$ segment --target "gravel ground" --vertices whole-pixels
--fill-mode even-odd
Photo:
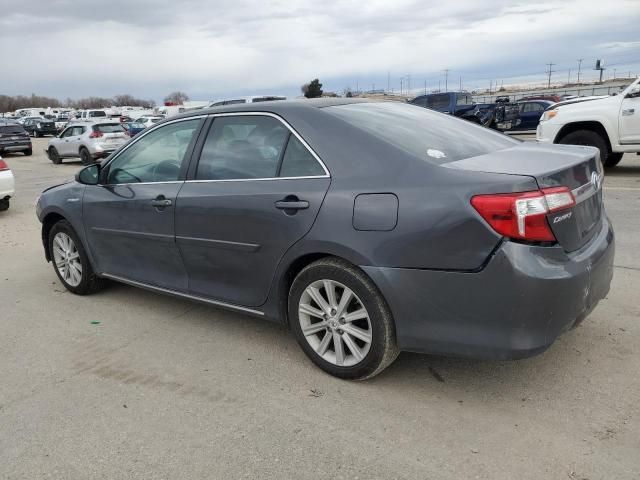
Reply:
[[[279,326],[237,314],[116,284],[95,296],[79,297],[66,292],[43,256],[34,203],[41,189],[72,176],[81,164],[52,165],[42,153],[47,139],[36,139],[34,156],[9,155],[5,158],[16,175],[17,193],[9,210],[0,214],[0,477],[8,479],[54,478],[59,479],[331,478],[368,479],[640,479],[640,303],[637,296],[640,283],[640,157],[629,154],[605,180],[606,204],[617,234],[616,272],[610,294],[581,326],[560,338],[547,352],[535,358],[512,362],[472,361],[403,353],[389,369],[371,381],[350,384],[323,374],[306,359],[290,333]]]

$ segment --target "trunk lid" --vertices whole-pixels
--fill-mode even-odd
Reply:
[[[601,223],[603,213],[602,194],[602,183],[603,173],[598,150],[592,147],[557,145],[550,146],[531,143],[524,143],[515,147],[445,164],[444,167],[481,172],[532,176],[540,188],[567,187],[571,190],[576,202],[575,206],[549,214],[547,218],[549,225],[560,245],[568,252],[574,251],[585,245],[598,230]]]

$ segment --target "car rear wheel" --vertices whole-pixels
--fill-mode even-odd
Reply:
[[[85,148],[81,148],[79,154],[80,152],[80,158],[83,165],[89,165],[92,163],[92,159],[90,154],[88,150]]]
[[[560,139],[558,143],[563,144],[592,146],[597,148],[600,152],[600,158],[604,167],[614,167],[620,160],[615,161],[615,153],[609,151],[609,147],[605,139],[597,132],[590,130],[575,130],[577,131],[571,132]]]
[[[4,198],[6,199],[0,199],[0,211],[4,211],[8,210],[10,206],[10,202],[9,198]]]
[[[28,149],[23,152],[25,156],[31,156],[32,154],[33,153],[31,148],[29,149]]]
[[[49,157],[51,161],[55,164],[60,164],[62,161],[60,156],[55,147],[51,147],[49,150]]]
[[[41,136],[39,132],[36,131],[34,134],[35,138],[40,138],[40,136]]]
[[[332,375],[346,379],[362,380],[375,376],[393,362],[399,353],[396,342],[392,315],[382,295],[368,277],[361,270],[345,261],[334,258],[326,258],[313,263],[304,268],[295,279],[290,289],[288,306],[290,323],[297,340],[303,350],[316,365]]]
[[[51,229],[49,235],[49,249],[55,272],[64,286],[73,293],[80,295],[90,294],[102,288],[106,281],[95,275],[84,249],[72,226],[65,220],[60,220]]]

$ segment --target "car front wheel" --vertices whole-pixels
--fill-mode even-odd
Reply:
[[[49,234],[49,249],[55,272],[62,283],[70,292],[80,295],[84,295],[92,293],[100,289],[104,285],[104,280],[95,275],[84,249],[71,224],[65,220],[61,220],[52,227]]]
[[[314,262],[303,269],[295,279],[290,289],[288,310],[291,326],[298,342],[309,358],[323,370],[335,376],[346,379],[363,380],[377,375],[395,360],[398,354],[392,315],[382,295],[368,277],[361,270],[345,261],[335,258],[327,258]]]

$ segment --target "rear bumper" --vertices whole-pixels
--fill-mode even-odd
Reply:
[[[2,171],[0,174],[0,200],[10,197],[14,195],[15,187],[15,181],[13,175],[11,171]]]
[[[478,358],[513,359],[531,356],[546,350],[559,335],[582,321],[608,292],[613,273],[614,235],[610,223],[605,216],[600,232],[581,250],[568,254],[560,247],[538,247],[506,241],[499,248],[486,267],[481,272],[473,273],[371,267],[362,267],[382,291],[394,315],[398,343],[401,350]]]
[[[5,152],[18,152],[28,150],[32,148],[32,145],[30,141],[26,141],[24,142],[16,142],[4,144],[0,144],[0,153]]]

